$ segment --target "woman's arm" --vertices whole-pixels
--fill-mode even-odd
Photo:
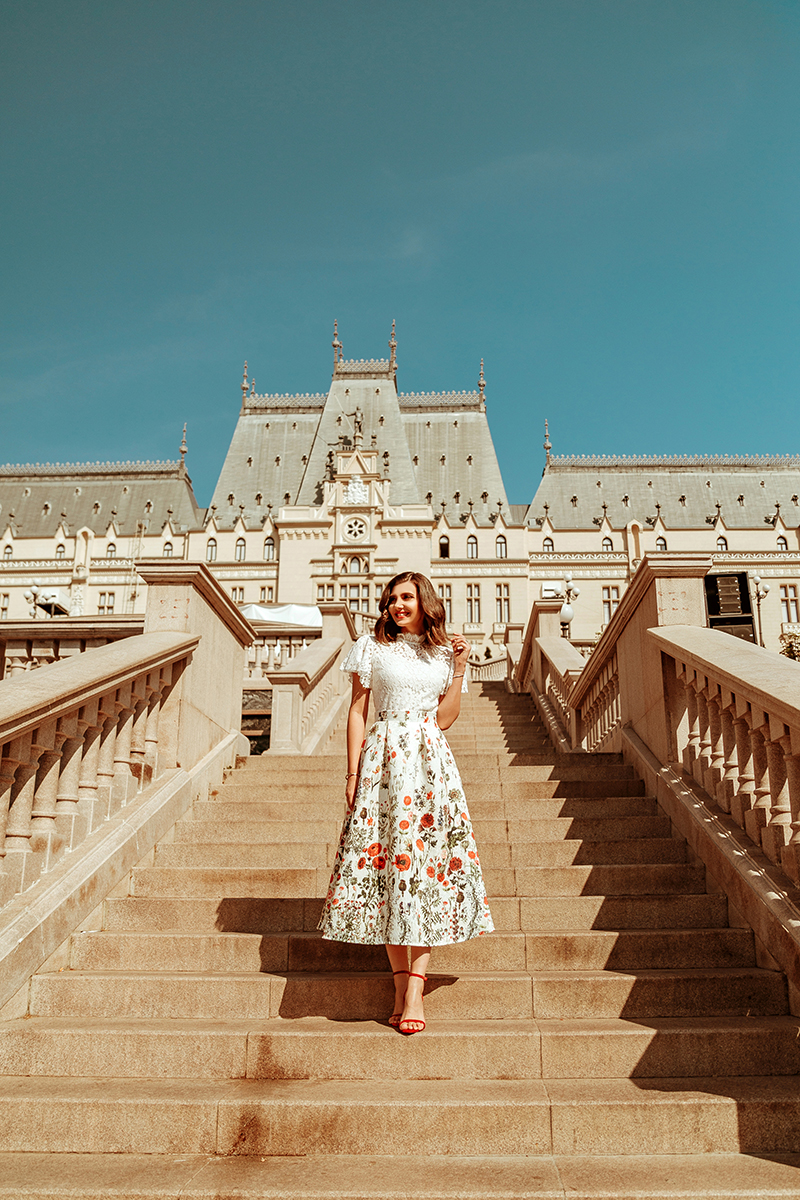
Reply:
[[[470,644],[460,637],[454,637],[452,641],[454,657],[454,675],[449,687],[440,699],[437,711],[437,723],[442,730],[450,728],[458,717],[460,712],[462,680],[465,672],[470,651]]]
[[[347,762],[346,798],[348,811],[353,809],[360,765],[361,750],[363,746],[370,693],[370,689],[364,687],[357,674],[353,674],[352,685],[352,694],[347,723]]]

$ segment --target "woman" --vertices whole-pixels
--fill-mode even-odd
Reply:
[[[412,571],[396,575],[383,590],[374,634],[358,638],[341,668],[353,673],[353,690],[347,725],[348,769],[346,779],[347,813],[319,928],[326,939],[367,944],[385,943],[395,982],[395,1005],[389,1023],[406,1035],[425,1029],[422,996],[431,947],[463,941],[493,931],[472,828],[459,774],[442,730],[450,727],[459,714],[470,646],[461,635],[446,640],[444,607],[427,577]],[[370,692],[375,696],[376,719],[364,740]]]

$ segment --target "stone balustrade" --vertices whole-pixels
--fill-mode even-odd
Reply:
[[[3,621],[0,625],[0,679],[13,678],[34,668],[71,658],[75,655],[144,632],[144,615],[118,616],[98,616]]]
[[[59,661],[42,664],[0,681],[0,1006],[10,999],[40,965],[153,847],[198,798],[207,798],[249,744],[240,732],[242,697],[242,655],[254,632],[204,564],[170,560],[137,563],[137,570],[149,587],[143,632],[124,631],[115,642],[90,649],[83,645]]]
[[[0,904],[27,888],[65,854],[76,849],[87,836],[125,807],[136,794],[176,764],[159,749],[163,704],[198,643],[198,638],[172,633],[150,633],[9,681],[0,690]]]
[[[277,671],[290,669],[294,658],[322,635],[320,628],[299,630],[286,627],[280,630],[263,631],[256,625],[256,637],[246,652],[245,675],[246,679],[262,679]]]
[[[648,638],[657,646],[678,685],[666,687],[665,704],[673,746],[673,757],[760,848],[796,882],[800,882],[800,665],[721,633],[689,626],[649,631]]]

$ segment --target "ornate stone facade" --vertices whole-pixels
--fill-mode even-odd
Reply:
[[[590,646],[607,622],[642,556],[662,549],[711,552],[718,572],[745,571],[771,584],[761,606],[765,643],[776,649],[782,628],[800,622],[800,457],[555,457],[546,434],[544,474],[529,505],[509,505],[489,428],[482,362],[476,391],[399,393],[394,330],[388,359],[346,360],[336,331],[331,384],[326,394],[258,394],[245,366],[239,418],[208,509],[198,506],[185,468],[185,437],[178,462],[165,463],[41,464],[0,467],[0,619],[22,619],[32,612],[130,614],[144,611],[144,594],[133,563],[143,557],[203,559],[237,603],[303,603],[342,598],[361,612],[375,612],[382,585],[400,569],[418,569],[431,576],[446,605],[451,626],[464,632],[481,656],[494,653],[509,624],[523,624],[534,599],[557,591],[567,573],[580,588],[571,630],[574,641]],[[58,595],[46,611],[33,587]]]

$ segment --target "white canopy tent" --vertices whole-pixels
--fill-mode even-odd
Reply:
[[[289,604],[277,606],[269,606],[251,603],[241,606],[240,611],[247,620],[255,623],[272,625],[278,627],[293,626],[303,628],[322,628],[322,615],[320,610],[317,606],[307,605]]]

